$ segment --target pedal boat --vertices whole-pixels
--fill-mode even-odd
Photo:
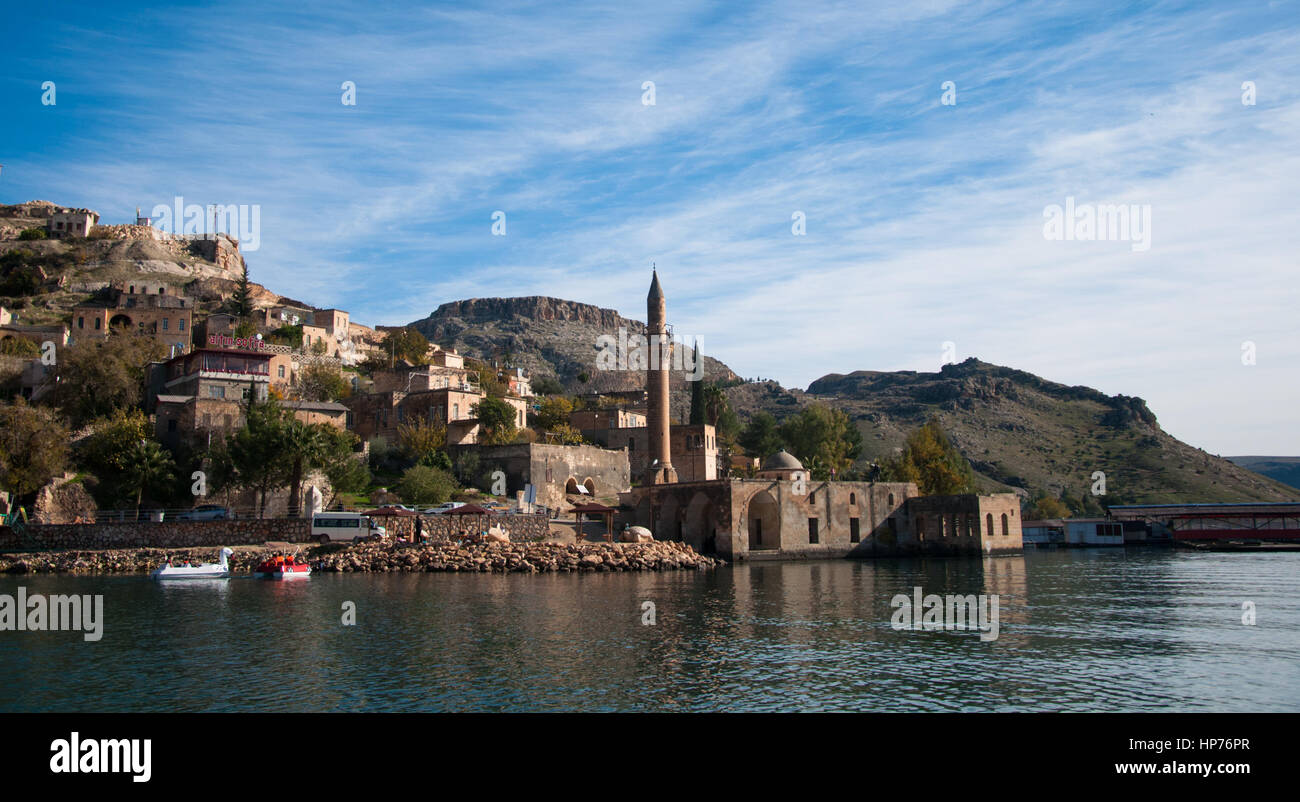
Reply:
[[[278,555],[264,561],[255,568],[254,577],[259,578],[282,580],[304,578],[308,577],[311,571],[310,567],[306,561],[300,560],[293,556],[286,556]]]
[[[220,552],[220,563],[183,564],[177,565],[169,561],[161,565],[150,574],[153,578],[161,580],[186,579],[217,579],[228,578],[231,572],[228,561],[228,557],[234,554],[230,548],[222,548]]]

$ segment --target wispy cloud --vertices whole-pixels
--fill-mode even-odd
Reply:
[[[708,350],[740,372],[801,386],[823,374],[858,369],[936,369],[945,340],[966,355],[1148,399],[1168,430],[1214,452],[1300,452],[1293,410],[1298,399],[1295,187],[1300,176],[1300,26],[1286,4],[1253,8],[1143,4],[1117,14],[1107,4],[909,2],[866,11],[857,4],[789,2],[722,10],[702,3],[672,3],[634,12],[623,4],[388,7],[379,12],[333,3],[281,7],[238,3],[85,13],[65,22],[21,9],[0,41],[5,61],[0,101],[13,123],[0,130],[0,193],[6,203],[38,197],[96,207],[111,220],[182,194],[191,201],[261,204],[262,248],[248,257],[256,278],[288,296],[351,309],[358,320],[392,325],[425,316],[439,303],[467,296],[547,294],[609,306],[639,318],[649,262],[661,268],[676,328],[702,336]],[[1042,209],[1069,196],[1082,202],[1150,205],[1154,229],[1150,251],[1134,252],[1125,243],[1046,241]],[[39,106],[42,80],[58,81],[59,106]],[[1241,365],[1240,342],[1257,342],[1258,365]],[[507,212],[508,234],[491,236],[493,211]],[[357,83],[357,106],[340,103],[342,81]],[[1257,105],[1241,105],[1241,82],[1257,83]],[[957,105],[940,102],[945,80],[956,83]],[[806,215],[806,237],[790,232],[794,212]],[[655,105],[642,105],[644,81],[655,84]]]

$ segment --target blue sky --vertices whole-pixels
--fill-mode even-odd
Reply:
[[[0,38],[0,203],[39,199],[93,208],[115,223],[181,195],[188,202],[260,205],[260,249],[246,254],[254,280],[307,303],[348,308],[359,323],[405,324],[456,298],[542,294],[594,303],[643,320],[649,264],[658,264],[674,325],[742,374],[800,387],[828,372],[939,368],[947,341],[956,353],[1148,400],[1167,431],[1213,453],[1299,454],[1300,192],[1300,7],[1294,4],[914,2],[821,4],[806,2],[743,4],[350,4],[136,4],[9,8]],[[1129,242],[1045,240],[1043,210],[1072,196],[1077,203],[1150,206],[1150,249],[1135,252]],[[41,105],[42,82],[55,81],[57,104]],[[492,236],[493,211],[506,212],[506,236]],[[343,81],[356,83],[356,106],[341,103]],[[956,105],[941,103],[944,81],[956,85]],[[794,212],[806,215],[806,236],[791,233]],[[1255,365],[1242,365],[1243,342],[1255,343]],[[1242,104],[1244,81],[1256,84],[1255,105]],[[643,104],[643,82],[655,82],[655,105]]]

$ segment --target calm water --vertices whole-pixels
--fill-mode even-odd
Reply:
[[[1047,551],[992,560],[838,561],[745,565],[708,573],[507,576],[438,574],[322,575],[290,584],[238,578],[211,586],[158,583],[143,577],[0,577],[0,593],[104,594],[104,638],[87,644],[78,633],[0,632],[0,711],[294,710],[353,711],[727,710],[984,711],[1300,711],[1300,554],[1191,554],[1166,551]],[[1000,594],[999,640],[985,643],[975,633],[892,631],[890,599],[917,586],[929,593]],[[1241,624],[1242,601],[1255,602],[1258,625]],[[642,601],[655,602],[657,624],[642,625]],[[356,626],[340,624],[345,600],[356,604]]]

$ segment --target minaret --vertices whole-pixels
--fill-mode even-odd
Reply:
[[[676,483],[678,477],[670,462],[669,378],[668,339],[666,316],[666,300],[655,270],[647,301],[647,327],[648,349],[646,388],[648,401],[647,417],[650,461],[646,476],[646,484]]]

